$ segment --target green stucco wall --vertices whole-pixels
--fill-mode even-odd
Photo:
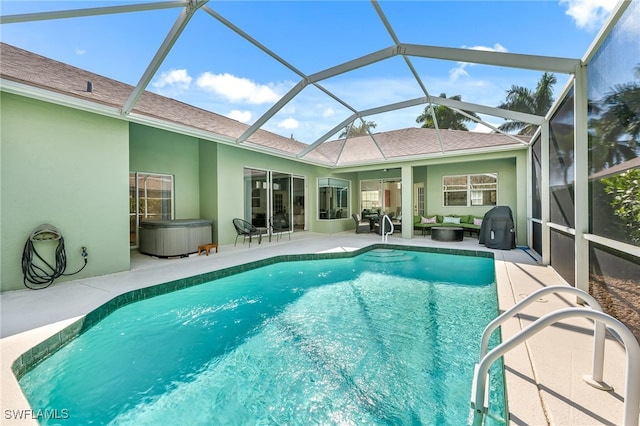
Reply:
[[[213,220],[212,233],[212,242],[220,244],[217,230],[217,226],[219,222],[218,207],[218,195],[219,191],[218,186],[219,181],[217,169],[217,158],[218,144],[204,140],[199,140],[199,182],[200,218],[205,218]]]
[[[449,162],[417,167],[414,174],[414,181],[425,183],[425,214],[429,215],[438,214],[442,215],[451,214],[470,214],[483,216],[492,206],[464,207],[456,206],[448,207],[443,206],[442,181],[442,176],[498,172],[498,196],[497,205],[510,207],[513,213],[516,230],[517,245],[527,245],[526,220],[526,166],[519,174],[516,168],[516,162],[520,167],[521,157],[526,159],[526,149],[508,154],[497,154],[497,156],[505,156],[505,158],[486,159],[486,154],[475,157],[461,158],[457,162],[455,158],[448,159]]]
[[[317,184],[317,178],[334,175],[326,169],[294,161],[287,159],[255,152],[227,145],[219,144],[217,151],[217,167],[218,189],[217,197],[218,211],[218,239],[221,244],[232,244],[235,240],[236,234],[232,224],[233,218],[244,218],[244,167],[263,170],[271,170],[301,176],[305,178],[308,187],[306,205],[309,230],[317,232],[336,232],[354,225],[347,220],[337,221],[318,221],[316,213],[317,209],[317,192],[314,188]]]
[[[81,246],[87,246],[89,255],[87,267],[76,276],[58,278],[57,282],[126,270],[130,267],[128,218],[125,213],[128,208],[128,124],[123,121],[4,93],[0,93],[1,138],[1,260],[1,291],[24,288],[21,261],[24,244],[34,228],[43,223],[52,224],[60,230],[64,238],[68,262],[67,272],[73,272],[82,265]],[[46,255],[52,255],[52,242],[42,242],[35,245]]]
[[[175,219],[185,219],[200,218],[200,177],[199,142],[196,138],[132,123],[130,127],[130,138],[129,147],[130,159],[129,170],[133,172],[141,172],[174,175],[175,201]]]

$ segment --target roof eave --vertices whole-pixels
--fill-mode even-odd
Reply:
[[[49,89],[45,89],[11,80],[4,77],[0,77],[0,91],[18,95],[59,105],[107,116],[114,118],[123,119],[120,108],[97,102],[68,95],[63,94]]]
[[[438,152],[427,154],[419,154],[403,156],[390,157],[386,160],[381,159],[377,160],[369,160],[345,163],[340,163],[332,168],[337,169],[377,165],[388,167],[389,163],[393,163],[412,162],[426,160],[445,159],[472,155],[491,154],[506,152],[524,150],[528,150],[528,145],[516,144],[491,147],[485,147],[452,151],[446,151],[443,153]]]

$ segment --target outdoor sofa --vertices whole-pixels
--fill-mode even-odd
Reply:
[[[470,236],[474,233],[478,236],[480,230],[483,217],[472,215],[436,215],[414,216],[414,230],[421,230],[424,237],[426,230],[430,231],[432,227],[459,227],[463,228],[463,231],[468,231]]]

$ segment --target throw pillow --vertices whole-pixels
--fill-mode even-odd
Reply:
[[[436,220],[436,216],[434,216],[430,218],[421,217],[421,222],[419,223],[424,224],[437,223]]]
[[[446,215],[443,219],[443,223],[460,224],[460,218],[456,217],[446,217]]]
[[[483,225],[482,224],[482,219],[474,218],[473,220],[473,224],[479,226]]]

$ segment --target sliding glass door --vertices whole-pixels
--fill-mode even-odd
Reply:
[[[267,214],[269,210],[268,201],[268,184],[267,171],[244,168],[245,182],[245,215],[244,219],[257,227],[267,227]]]
[[[274,218],[274,223],[287,224],[287,230],[292,231],[292,190],[292,176],[288,174],[276,172],[271,172],[271,186],[272,192],[271,217]]]
[[[367,216],[372,214],[377,215],[386,214],[393,218],[401,216],[402,211],[401,202],[401,179],[383,179],[381,180],[364,180],[360,182],[360,192],[361,214]]]
[[[303,177],[293,176],[292,179],[292,199],[293,203],[292,208],[292,212],[293,230],[296,231],[306,230],[305,201],[305,180]]]
[[[272,219],[277,218],[280,223],[287,222],[289,231],[305,229],[305,183],[303,177],[293,176],[292,174],[274,171],[246,168],[244,169],[245,183],[245,219],[257,227],[269,227]]]

